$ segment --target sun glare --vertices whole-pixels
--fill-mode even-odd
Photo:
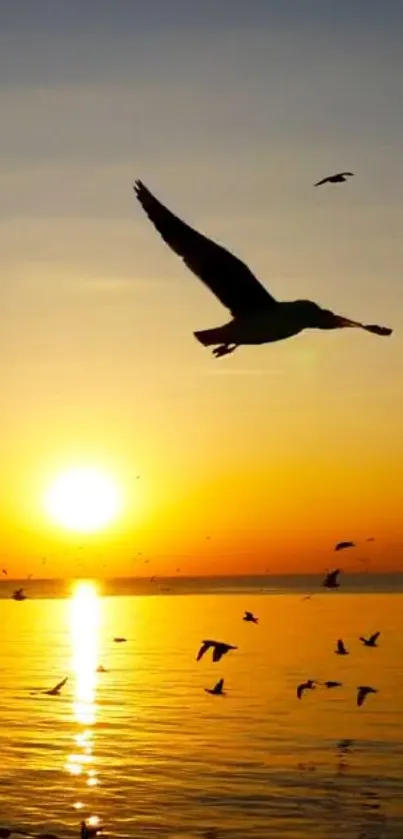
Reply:
[[[113,480],[105,474],[95,469],[89,468],[74,468],[61,474],[52,482],[45,496],[45,508],[48,515],[54,522],[70,530],[82,532],[91,532],[105,528],[116,519],[121,508],[121,499],[119,490]]]

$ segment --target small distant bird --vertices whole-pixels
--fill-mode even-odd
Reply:
[[[123,643],[127,641],[128,640],[124,637],[114,637],[113,641],[116,643]]]
[[[155,575],[154,575],[150,577],[150,583],[153,583],[155,580],[156,579]]]
[[[313,185],[316,187],[328,183],[342,183],[346,181],[348,177],[354,176],[354,173],[350,172],[341,172],[324,178],[318,182]]]
[[[372,687],[368,686],[359,686],[357,689],[357,704],[360,708],[365,700],[367,695],[371,693],[375,693],[378,692],[377,690]]]
[[[51,689],[43,691],[41,691],[45,694],[52,696],[59,696],[60,694],[61,689],[64,687],[68,680],[68,677],[66,677],[61,681],[56,685],[56,686]]]
[[[245,611],[245,613],[243,619],[246,622],[252,622],[256,624],[257,624],[259,619],[255,616],[254,616],[252,612],[248,611]]]
[[[338,580],[338,576],[341,572],[340,567],[329,572],[325,577],[322,583],[322,587],[325,587],[331,589],[339,588],[340,586]]]
[[[101,664],[96,668],[96,672],[101,673],[105,673],[109,671]]]
[[[206,652],[212,647],[213,651],[212,658],[213,662],[217,662],[226,654],[231,650],[237,649],[237,647],[233,645],[213,640],[204,640],[198,652],[196,660],[199,662]]]
[[[212,689],[207,688],[203,689],[208,693],[212,695],[224,695],[223,687],[224,683],[224,679],[222,677],[215,685]]]
[[[297,699],[301,699],[305,690],[310,690],[315,689],[316,685],[315,681],[311,679],[308,680],[298,685],[297,690]]]
[[[24,592],[24,591],[25,590],[22,588],[15,590],[12,596],[12,598],[16,601],[23,601],[28,598],[27,597]]]
[[[348,655],[349,653],[345,646],[343,641],[342,639],[338,639],[337,644],[337,648],[335,651],[336,654],[341,655]]]
[[[6,576],[8,575],[7,569],[3,568],[2,570],[2,574]]]
[[[364,645],[368,647],[376,647],[377,645],[377,640],[380,634],[380,630],[372,635],[368,638],[367,638],[360,636],[359,640],[361,640]]]
[[[322,308],[312,301],[303,300],[279,302],[264,288],[245,263],[224,248],[193,229],[176,216],[153,195],[141,181],[137,180],[133,187],[138,201],[162,238],[177,255],[182,258],[187,267],[204,283],[230,312],[232,319],[220,327],[195,332],[194,336],[205,347],[214,347],[212,354],[218,358],[233,352],[241,345],[259,345],[285,339],[311,328],[327,330],[349,327],[361,328],[378,335],[391,335],[392,329],[354,321]]]
[[[342,541],[338,543],[337,543],[334,549],[336,551],[338,551],[357,546],[356,545],[353,541]]]
[[[342,683],[341,683],[337,681],[327,680],[329,681],[325,681],[323,684],[326,688],[330,689],[342,686]]]
[[[375,541],[375,538],[374,537],[370,537],[366,539],[367,542],[371,542]]]

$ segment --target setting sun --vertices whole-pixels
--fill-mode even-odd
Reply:
[[[45,496],[45,508],[48,515],[54,522],[70,530],[82,532],[90,532],[103,529],[113,522],[119,514],[122,504],[119,490],[113,479],[98,470],[90,468],[75,468],[67,471],[58,476],[51,484]]]

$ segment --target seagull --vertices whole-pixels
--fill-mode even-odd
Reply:
[[[318,182],[313,185],[316,187],[328,183],[342,183],[346,181],[348,177],[354,176],[354,173],[350,172],[341,172],[324,178]]]
[[[206,347],[214,346],[213,355],[219,357],[232,353],[239,345],[257,345],[289,338],[308,328],[329,329],[356,327],[381,335],[391,335],[392,329],[375,325],[367,325],[335,314],[308,300],[279,302],[264,288],[245,263],[224,248],[193,229],[176,216],[155,197],[141,181],[137,179],[133,188],[143,209],[163,239],[176,254],[182,258],[188,268],[207,286],[230,312],[233,319],[217,328],[194,332],[196,339]]]
[[[128,640],[124,637],[114,637],[113,641],[116,643],[123,643],[127,641]]]
[[[351,541],[342,541],[338,543],[337,543],[334,549],[336,551],[338,551],[353,547],[355,547],[355,543]]]
[[[3,568],[2,570],[2,574],[6,576],[8,575],[7,569]]]
[[[357,704],[360,708],[364,702],[367,695],[371,693],[374,693],[379,692],[375,689],[369,686],[359,686],[357,689]]]
[[[336,654],[341,655],[348,655],[349,653],[348,651],[345,647],[344,643],[342,639],[338,639],[337,644],[337,648],[335,651]]]
[[[364,645],[368,647],[376,647],[377,645],[377,640],[380,634],[380,632],[378,631],[366,639],[365,637],[360,636],[359,640],[361,640]]]
[[[62,681],[59,682],[56,686],[51,689],[42,692],[45,694],[52,696],[59,696],[61,690],[67,682],[69,677],[65,677]]]
[[[12,598],[16,601],[23,601],[28,598],[27,597],[24,592],[24,591],[25,590],[22,588],[15,590],[12,596]]]
[[[330,689],[342,686],[342,683],[341,683],[337,681],[327,680],[329,681],[325,681],[323,684],[326,688]]]
[[[253,615],[253,613],[249,611],[245,611],[245,613],[243,619],[246,622],[252,622],[256,624],[257,624],[259,619]]]
[[[214,647],[212,657],[213,662],[217,662],[227,653],[231,650],[237,649],[237,647],[233,645],[213,640],[204,640],[198,652],[196,660],[199,661],[204,655],[209,648]]]
[[[96,672],[99,673],[105,673],[109,671],[101,664],[96,668]]]
[[[207,688],[203,689],[208,693],[212,695],[225,695],[225,693],[223,690],[224,680],[222,677],[214,686],[212,689]]]
[[[305,690],[310,690],[315,689],[316,684],[314,680],[310,679],[298,685],[297,690],[297,699],[301,699]]]
[[[337,580],[338,575],[341,573],[341,569],[337,568],[328,573],[323,581],[322,586],[330,589],[333,588],[339,588],[340,586]]]

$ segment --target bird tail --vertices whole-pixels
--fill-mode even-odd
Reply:
[[[218,327],[216,328],[194,332],[195,337],[202,345],[207,346],[217,345],[222,343],[223,339],[222,334],[222,327]]]

